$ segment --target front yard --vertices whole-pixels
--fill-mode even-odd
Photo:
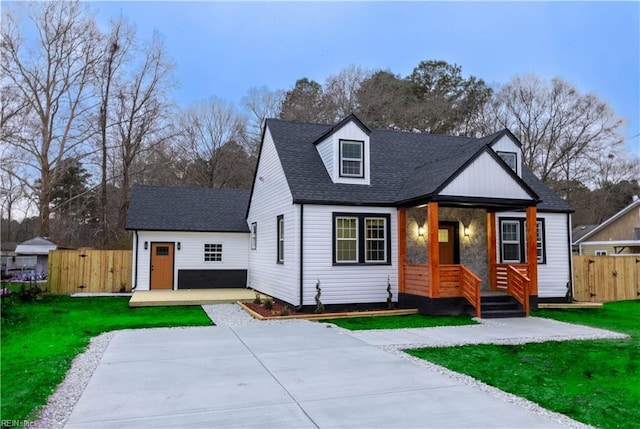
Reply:
[[[26,420],[35,418],[34,411],[46,403],[47,398],[64,378],[75,356],[83,351],[88,345],[90,338],[104,332],[120,329],[183,326],[206,326],[212,323],[200,306],[194,307],[151,307],[131,309],[127,306],[128,298],[118,297],[90,298],[71,298],[67,296],[44,296],[41,300],[22,302],[14,295],[2,305],[1,346],[1,420]]]
[[[533,312],[532,316],[543,317],[625,333],[632,336],[628,339],[588,341],[550,342],[508,346],[484,345],[408,350],[407,353],[471,376],[497,388],[531,400],[548,409],[564,414],[582,422],[602,428],[636,428],[640,419],[640,322],[640,300],[608,303],[601,309],[542,310]]]

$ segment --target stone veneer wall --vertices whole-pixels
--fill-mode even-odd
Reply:
[[[481,290],[489,290],[488,277],[487,230],[486,226],[487,220],[487,212],[483,209],[453,208],[444,208],[439,208],[439,221],[455,221],[459,222],[460,262],[471,270],[482,280]],[[468,226],[470,230],[470,238],[464,237],[464,225]]]
[[[451,208],[439,207],[439,221],[459,222],[460,262],[471,270],[482,280],[481,289],[489,290],[488,277],[487,232],[486,226],[487,214],[485,209]],[[428,254],[427,237],[418,237],[418,227],[422,226],[426,228],[427,218],[426,207],[412,208],[407,210],[406,223],[407,238],[406,243],[407,263],[416,264],[426,264]],[[470,238],[464,238],[464,225],[468,225],[470,229]]]

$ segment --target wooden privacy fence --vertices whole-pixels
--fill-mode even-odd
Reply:
[[[573,255],[574,281],[573,288],[575,301],[604,302],[622,300],[640,299],[640,256],[581,256]]]
[[[101,292],[131,292],[132,262],[132,250],[98,250],[80,249],[78,250],[57,250],[49,252],[48,261],[48,289],[50,293],[69,294],[80,292],[96,293]]]

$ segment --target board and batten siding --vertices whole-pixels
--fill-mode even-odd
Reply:
[[[529,200],[532,198],[498,163],[489,153],[484,152],[476,159],[450,183],[440,192],[440,195],[471,197],[504,198]]]
[[[316,283],[320,280],[321,294],[321,303],[326,304],[334,304],[386,302],[387,296],[387,279],[389,279],[394,301],[397,301],[397,249],[397,212],[395,208],[304,205],[304,224],[304,305],[315,305]],[[374,215],[383,214],[390,214],[391,265],[355,265],[333,266],[333,212],[368,214]]]
[[[561,298],[566,296],[567,290],[567,285],[571,280],[571,259],[569,229],[570,216],[566,213],[559,213],[537,212],[537,219],[544,219],[546,264],[538,264],[538,297],[543,298]],[[497,212],[496,219],[497,241],[496,245],[498,263],[501,259],[500,236],[500,228],[499,221],[500,217],[527,218],[523,212]]]
[[[138,231],[138,240],[134,242],[133,261],[135,265],[136,253],[135,249],[137,245],[137,253],[138,263],[132,274],[134,284],[139,291],[149,290],[150,276],[151,242],[164,242],[175,243],[174,250],[174,289],[177,288],[178,270],[248,270],[249,233],[209,232],[175,232],[153,231]],[[204,262],[204,244],[222,244],[222,262]],[[148,248],[144,249],[144,241],[148,242]],[[180,251],[176,246],[180,241]]]
[[[247,221],[250,227],[253,222],[257,222],[257,245],[255,250],[249,249],[248,287],[292,304],[299,304],[299,206],[294,206],[291,193],[268,127],[265,132],[250,205]],[[284,264],[277,263],[277,218],[280,214],[284,216]]]
[[[518,170],[517,173],[519,177],[522,177],[522,156],[521,149],[509,136],[505,135],[490,147],[496,152],[509,152],[516,153],[516,161]]]

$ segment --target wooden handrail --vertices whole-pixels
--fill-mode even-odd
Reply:
[[[507,293],[523,305],[526,316],[529,316],[530,307],[529,298],[531,283],[530,279],[512,266],[510,264],[507,268]]]
[[[481,300],[480,287],[481,279],[465,266],[460,264],[460,289],[463,296],[474,308],[475,310],[476,317],[481,317]]]

